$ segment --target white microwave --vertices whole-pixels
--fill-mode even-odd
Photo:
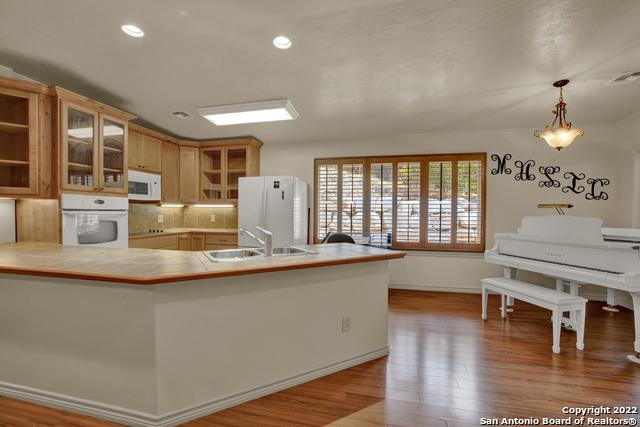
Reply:
[[[161,175],[133,170],[128,170],[128,196],[129,200],[158,201],[161,199]]]

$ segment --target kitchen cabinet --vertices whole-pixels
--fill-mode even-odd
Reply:
[[[179,235],[178,248],[180,250],[187,251],[191,250],[190,235],[188,234],[181,234],[183,235]]]
[[[190,250],[193,251],[204,251],[205,249],[205,237],[204,235],[196,234],[191,234],[190,239]]]
[[[239,140],[222,140],[211,142],[209,147],[206,141],[200,151],[200,164],[201,168],[200,179],[200,202],[217,202],[236,203],[238,198],[238,180],[242,177],[259,175],[259,151],[261,143],[253,139]]]
[[[129,248],[163,249],[166,250],[178,250],[180,246],[180,235],[175,234],[171,235],[155,235],[133,238],[129,238]]]
[[[130,168],[153,173],[160,173],[162,169],[162,147],[163,143],[157,138],[134,131],[130,131],[129,134],[130,139],[129,144],[129,155],[128,159]]]
[[[8,78],[6,81],[0,81],[0,195],[5,196],[38,195],[38,157],[39,149],[38,144],[39,94],[32,91],[15,88]]]
[[[198,196],[199,190],[199,184],[198,180],[199,174],[199,166],[198,157],[199,151],[197,147],[184,146],[180,146],[179,150],[180,158],[179,170],[180,192],[180,201],[187,203],[196,203],[200,200]]]
[[[212,250],[233,248],[237,247],[237,237],[235,234],[203,232],[186,232],[178,234],[159,234],[144,236],[140,236],[129,239],[129,248],[162,249],[173,250],[196,251]]]
[[[108,193],[127,194],[127,163],[126,159],[127,141],[127,122],[70,102],[62,101],[62,127],[61,140],[62,160],[61,164],[62,174],[61,188],[65,190],[94,191]]]
[[[60,190],[65,191],[91,192],[105,194],[115,194],[126,195],[128,190],[127,181],[128,153],[128,121],[135,116],[90,100],[60,88],[55,87],[59,125],[58,143],[59,147]]]
[[[161,198],[162,202],[180,202],[180,176],[179,178],[180,153],[179,146],[175,144],[167,142],[162,142],[162,158],[161,162],[162,186],[162,194]]]

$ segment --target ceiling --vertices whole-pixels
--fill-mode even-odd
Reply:
[[[550,112],[559,94],[550,84],[561,77],[573,80],[565,91],[569,118],[575,125],[611,123],[640,110],[640,83],[618,86],[603,85],[622,71],[640,70],[640,3],[636,0],[533,0],[180,0],[113,0],[101,2],[81,0],[0,0],[0,63],[41,82],[58,84],[138,115],[143,122],[176,135],[199,139],[253,134],[266,142],[354,138],[416,132],[502,128],[539,128],[552,119]],[[198,107],[289,97],[301,115],[298,120],[285,122],[217,127],[196,114]],[[119,30],[123,23],[135,23],[147,33],[143,39],[129,38]],[[293,47],[285,51],[274,48],[270,41],[281,32],[293,39]],[[169,115],[174,110],[188,110],[195,118],[185,121]]]

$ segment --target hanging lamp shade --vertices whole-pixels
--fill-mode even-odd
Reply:
[[[547,125],[542,131],[538,130],[534,132],[534,136],[541,138],[551,147],[560,150],[568,146],[579,136],[583,135],[584,131],[579,128],[575,128],[571,126],[571,122],[568,122],[566,118],[566,104],[563,97],[563,87],[569,83],[569,80],[559,80],[552,85],[560,89],[560,95],[559,102],[557,103],[553,112],[555,116],[554,120],[551,125]]]

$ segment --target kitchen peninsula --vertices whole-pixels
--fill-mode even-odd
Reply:
[[[314,254],[213,262],[200,252],[135,249],[63,247],[55,244],[21,243],[0,246],[0,388],[3,394],[136,426],[157,426],[174,425],[387,354],[387,321],[388,261],[403,257],[405,253],[348,244],[302,246]]]

